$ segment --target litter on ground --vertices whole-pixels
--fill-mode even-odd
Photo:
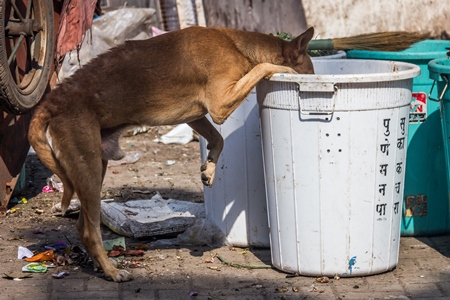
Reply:
[[[161,195],[157,194],[150,199],[144,200],[132,200],[125,202],[117,202],[111,199],[101,200],[101,218],[103,223],[113,231],[124,236],[137,238],[184,232],[190,225],[194,224],[196,218],[200,218],[205,217],[205,209],[203,203],[194,203],[186,201],[170,199],[164,200]]]
[[[18,259],[29,258],[33,257],[33,252],[27,248],[20,246],[18,248]]]
[[[54,250],[49,250],[42,252],[35,255],[29,258],[28,258],[23,259],[29,262],[48,261],[52,261],[53,259]]]
[[[158,142],[165,144],[179,144],[183,145],[188,143],[192,141],[194,137],[193,131],[191,127],[190,127],[186,124],[180,124],[166,134],[157,139],[153,141]]]
[[[48,268],[45,264],[41,263],[31,263],[29,264],[28,264],[23,267],[22,268],[22,272],[39,273],[43,273],[47,272]]]

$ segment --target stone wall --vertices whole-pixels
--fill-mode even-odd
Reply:
[[[327,38],[351,36],[356,34],[385,31],[405,30],[410,31],[431,31],[432,35],[438,38],[444,30],[450,35],[450,2],[447,0],[302,0],[308,25],[314,26],[316,30],[316,34],[320,34],[319,38]]]
[[[220,26],[271,33],[283,31],[298,35],[309,26],[315,26],[317,38],[344,37],[364,33],[401,30],[414,31],[430,31],[434,37],[439,37],[444,32],[450,35],[450,1],[446,0],[276,0],[230,0],[226,1],[208,0],[203,0],[205,11],[207,26]]]
[[[304,31],[307,27],[304,11],[300,0],[229,0],[225,1],[209,0],[203,0],[204,7],[207,26],[218,26],[269,33],[275,33],[281,31],[288,32],[297,35]]]

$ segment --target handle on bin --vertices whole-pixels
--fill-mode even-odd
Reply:
[[[300,113],[306,115],[330,115],[334,113],[335,106],[336,102],[336,96],[338,89],[337,85],[334,83],[313,83],[297,82],[298,86],[299,96],[299,105]],[[333,107],[331,111],[307,111],[303,109],[301,104],[300,103],[300,92],[332,92],[333,94]]]
[[[449,81],[447,77],[445,76],[441,76],[446,82],[446,83],[443,89],[441,94],[440,94],[438,99],[431,97],[431,94],[434,88],[436,81],[437,80],[434,80],[429,93],[428,96],[429,99],[433,101],[440,102],[442,99],[448,87],[449,83]]]

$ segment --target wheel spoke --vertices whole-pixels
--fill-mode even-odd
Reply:
[[[15,64],[12,69],[10,65],[11,74],[16,84],[20,82],[19,71],[18,73],[18,68],[17,64]],[[10,47],[11,49],[14,48],[14,40],[12,39],[10,39]]]
[[[22,15],[15,2],[15,0],[11,0],[11,4],[14,10],[22,23],[23,22],[25,21],[23,17],[22,16]]]
[[[28,0],[26,14],[25,18],[27,19],[31,19],[31,6],[33,1],[32,0]]]
[[[32,63],[33,56],[32,49],[32,38],[28,37],[26,39],[26,46],[27,52],[26,50],[27,56],[27,60],[31,65]],[[29,68],[31,68],[31,66],[27,66],[27,68],[26,72],[28,72]]]
[[[13,47],[10,55],[8,59],[8,64],[10,65],[15,58],[15,55],[20,46],[20,45],[23,40],[24,36],[22,34],[18,39],[16,45],[14,45],[14,49]]]

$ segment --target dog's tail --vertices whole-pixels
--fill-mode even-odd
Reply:
[[[47,134],[50,119],[52,118],[53,113],[42,106],[38,106],[31,120],[29,130],[28,137],[30,144],[33,148],[41,161],[45,165],[54,173],[59,176],[63,184],[64,190],[61,205],[61,210],[63,215],[65,214],[72,198],[74,191],[73,185],[56,156],[48,139]]]

